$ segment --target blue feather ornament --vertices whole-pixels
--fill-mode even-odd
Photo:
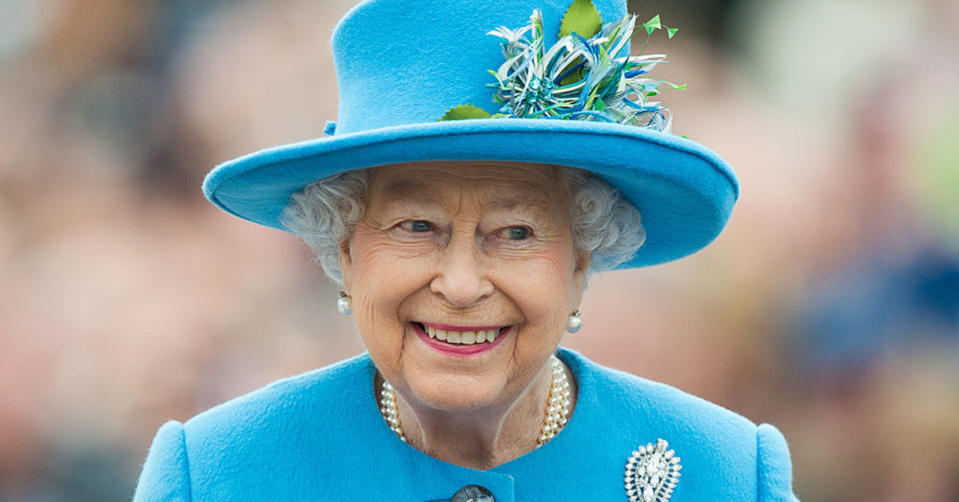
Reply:
[[[516,30],[505,27],[498,28],[488,33],[501,39],[504,62],[496,71],[490,70],[497,82],[488,86],[496,89],[494,100],[502,106],[491,118],[546,118],[610,122],[670,132],[671,114],[662,104],[648,99],[659,94],[658,88],[665,83],[679,90],[684,87],[648,77],[648,73],[658,64],[667,61],[664,54],[629,56],[629,45],[636,28],[636,15],[628,15],[616,22],[606,24],[598,33],[587,39],[574,32],[562,37],[552,46],[546,47],[541,10],[535,10],[531,16],[529,24]],[[650,30],[647,22],[643,27]]]

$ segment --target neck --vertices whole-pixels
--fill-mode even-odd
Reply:
[[[552,369],[547,363],[523,393],[511,403],[493,405],[486,408],[463,411],[438,410],[424,405],[417,406],[398,395],[398,409],[403,430],[409,444],[433,457],[453,464],[476,469],[486,470],[524,455],[538,446],[537,440],[541,434],[552,381]]]

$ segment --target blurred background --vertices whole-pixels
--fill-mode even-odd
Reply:
[[[335,313],[335,290],[295,238],[221,214],[202,198],[199,186],[209,167],[258,148],[321,136],[325,120],[335,119],[337,95],[328,40],[334,24],[353,5],[353,0],[0,0],[0,501],[120,501],[129,500],[152,436],[167,419],[182,419],[279,378],[328,364],[364,350],[350,320]],[[726,232],[703,252],[672,264],[594,277],[583,305],[585,329],[564,343],[603,363],[668,383],[783,429],[793,452],[796,493],[805,501],[958,501],[959,489],[959,3],[952,0],[683,0],[647,0],[630,6],[644,20],[660,12],[664,23],[682,28],[673,41],[655,36],[647,52],[667,52],[672,62],[656,69],[660,76],[690,85],[687,91],[665,93],[664,102],[675,111],[674,131],[714,148],[738,170],[743,193]]]

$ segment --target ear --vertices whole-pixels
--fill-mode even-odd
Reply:
[[[342,289],[347,292],[351,291],[352,264],[351,247],[352,238],[341,243],[338,253],[338,258],[339,266],[342,282]]]
[[[591,253],[587,251],[576,251],[575,262],[573,272],[573,280],[570,295],[571,310],[579,308],[588,277],[591,259]]]

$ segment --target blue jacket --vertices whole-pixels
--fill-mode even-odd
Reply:
[[[329,367],[279,381],[207,411],[182,424],[173,420],[159,428],[140,478],[134,501],[358,501],[419,502],[448,500],[466,484],[487,487],[497,502],[528,501],[628,501],[623,477],[628,459],[638,447],[664,439],[680,458],[681,474],[670,502],[715,501],[793,501],[789,453],[783,436],[772,425],[757,425],[730,411],[667,386],[597,365],[573,351],[562,349],[558,355],[570,367],[578,386],[577,404],[567,426],[553,440],[517,459],[484,472],[452,465],[423,454],[397,438],[381,418],[372,388],[376,368],[365,354]]]

